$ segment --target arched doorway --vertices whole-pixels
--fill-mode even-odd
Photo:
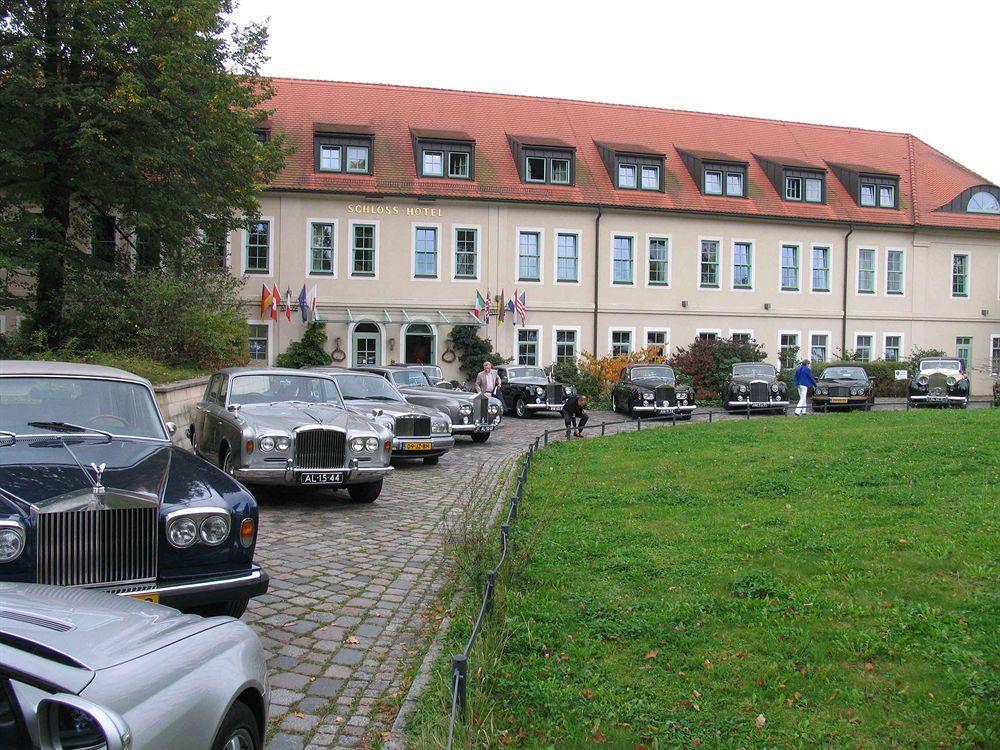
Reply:
[[[355,324],[352,336],[353,366],[358,367],[382,365],[382,334],[378,325],[369,321]]]
[[[407,325],[404,336],[404,362],[408,363],[431,364],[436,364],[436,337],[434,331],[430,325],[421,323]]]

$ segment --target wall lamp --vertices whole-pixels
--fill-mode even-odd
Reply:
[[[681,303],[682,308],[687,308],[689,304],[687,300],[682,300]]]
[[[770,310],[771,308],[771,303],[764,303],[764,309],[766,310]]]

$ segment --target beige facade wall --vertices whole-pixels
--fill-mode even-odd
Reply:
[[[459,377],[456,367],[441,361],[452,324],[474,308],[475,292],[527,292],[527,328],[538,331],[538,363],[547,366],[555,357],[555,330],[575,330],[579,350],[607,353],[614,330],[631,331],[633,346],[643,346],[650,331],[665,331],[672,350],[690,343],[699,332],[752,333],[776,363],[781,335],[797,334],[802,351],[808,351],[812,334],[827,335],[827,352],[831,356],[845,346],[842,330],[845,226],[693,216],[608,209],[587,208],[460,201],[421,203],[397,198],[376,202],[325,195],[269,192],[263,198],[261,216],[272,223],[270,273],[247,275],[248,321],[259,324],[260,283],[276,284],[283,295],[316,284],[321,318],[326,319],[331,351],[339,338],[346,365],[353,361],[353,324],[367,320],[378,324],[381,362],[401,361],[407,326],[422,322],[431,325],[436,337],[436,360],[450,376]],[[915,348],[938,348],[955,355],[958,337],[971,337],[973,389],[978,395],[989,391],[991,346],[1000,346],[1000,233],[900,231],[856,227],[847,240],[847,349],[856,349],[858,336],[871,336],[872,358],[884,356],[885,336],[899,336],[903,356]],[[350,272],[352,226],[358,222],[376,226],[376,277],[354,278]],[[332,276],[309,273],[310,222],[335,223],[334,270]],[[476,280],[455,280],[455,229],[472,227],[478,231],[479,266]],[[414,239],[417,226],[438,229],[437,279],[414,277]],[[537,232],[541,248],[540,282],[518,280],[518,245],[520,232]],[[578,235],[579,277],[575,282],[556,281],[556,251],[559,234]],[[653,237],[669,241],[669,286],[649,285],[647,251]],[[297,317],[267,322],[269,360],[300,336],[304,327]],[[613,283],[614,237],[631,237],[634,258],[632,283]],[[700,286],[700,248],[702,240],[719,242],[718,289]],[[516,356],[518,328],[494,318],[485,332],[503,355]],[[749,290],[734,288],[734,245],[741,241],[752,247],[752,284]],[[782,290],[781,249],[785,244],[799,247],[799,290]],[[960,299],[951,294],[951,263],[955,252],[969,255],[969,295]],[[812,290],[811,258],[815,247],[829,248],[830,291]],[[888,251],[903,251],[903,294],[886,293]],[[859,250],[875,251],[875,292],[866,293],[858,288]],[[246,233],[233,233],[231,263],[234,274],[244,273]],[[598,307],[595,344],[595,272]]]

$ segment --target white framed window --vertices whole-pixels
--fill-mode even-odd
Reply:
[[[417,279],[437,279],[439,275],[439,261],[440,249],[439,245],[441,225],[421,225],[413,224],[413,261],[412,278]]]
[[[346,151],[347,168],[346,171],[350,173],[367,173],[370,171],[369,160],[369,146],[347,146]]]
[[[718,340],[721,336],[721,329],[698,329],[696,332],[696,338],[700,340]]]
[[[248,223],[244,230],[243,274],[271,277],[272,274],[274,242],[273,244],[274,223],[272,217],[262,217],[260,220]]]
[[[876,207],[876,192],[877,186],[873,183],[861,183],[860,188],[860,205],[864,207]]]
[[[992,194],[984,191],[980,191],[973,194],[970,198],[966,206],[966,212],[973,213],[1000,214],[1000,200]]]
[[[972,361],[972,337],[960,336],[956,338],[956,358],[962,362],[964,371],[968,374]]]
[[[753,262],[754,248],[754,241],[744,240],[734,240],[732,247],[732,290],[752,290],[754,285],[754,266]]]
[[[809,357],[812,362],[819,362],[824,363],[829,361],[831,332],[820,332],[810,331],[810,344]]]
[[[785,177],[785,199],[789,201],[802,201],[802,193],[803,181],[801,177]]]
[[[439,177],[444,175],[444,154],[442,151],[430,150],[424,150],[422,154],[422,175],[427,176],[437,176]]]
[[[518,229],[518,282],[540,283],[542,279],[542,242],[543,234],[541,229]]]
[[[670,238],[666,236],[656,236],[646,235],[647,247],[647,286],[654,286],[669,287],[671,278],[670,257]]]
[[[800,257],[801,245],[796,243],[782,243],[780,252],[781,270],[781,283],[780,290],[786,292],[800,292]]]
[[[271,330],[270,321],[266,321],[248,320],[248,340],[250,357],[251,361],[270,364],[271,360],[270,333]]]
[[[579,233],[556,230],[556,246],[555,259],[556,263],[555,278],[557,283],[580,283],[580,274]]]
[[[479,280],[479,263],[478,246],[479,228],[457,226],[453,228],[454,238],[454,279],[459,280]]]
[[[618,166],[618,187],[624,189],[637,189],[637,165],[633,164],[620,163]]]
[[[651,165],[646,165],[641,167],[641,189],[656,191],[660,190],[660,170],[659,166]]]
[[[633,344],[635,332],[635,328],[613,328],[609,330],[609,351],[612,356],[617,356],[631,353],[633,349]]]
[[[578,358],[581,335],[581,330],[579,326],[554,326],[553,331],[553,350],[555,363],[571,362],[575,363]]]
[[[879,206],[883,208],[895,208],[895,188],[891,185],[879,185]]]
[[[750,329],[730,329],[729,339],[737,343],[747,344],[754,340],[754,332]]]
[[[350,278],[378,279],[378,256],[379,222],[351,222],[349,228],[351,240]]]
[[[897,362],[902,360],[904,355],[904,335],[901,333],[883,333],[883,360]]]
[[[541,326],[537,327],[522,327],[518,328],[517,349],[517,364],[522,365],[539,366],[541,362]]]
[[[570,184],[570,162],[568,159],[554,158],[550,160],[550,181],[554,184]]]
[[[823,202],[823,180],[820,178],[805,178],[805,198],[806,202],[819,203]]]
[[[643,328],[644,348],[657,347],[662,355],[665,356],[669,354],[670,340],[670,328]]]
[[[634,251],[635,235],[623,235],[615,234],[612,241],[612,285],[635,285],[635,256]]]
[[[720,289],[721,239],[717,238],[700,238],[699,271],[699,289]]]
[[[726,196],[741,197],[744,195],[744,175],[740,172],[726,172]]]
[[[992,334],[990,338],[990,371],[992,375],[1000,375],[1000,334]]]
[[[886,250],[886,295],[903,295],[905,292],[905,251],[902,249],[894,249],[890,248]]]
[[[873,355],[875,334],[870,332],[861,332],[855,334],[855,343],[854,352],[857,359],[864,362],[871,361]]]
[[[877,287],[877,250],[874,248],[858,248],[857,255],[857,285],[856,290],[858,294],[874,294]]]
[[[448,176],[451,178],[469,178],[470,174],[470,157],[468,153],[462,152],[449,152],[448,157]]]
[[[320,171],[340,172],[342,168],[342,150],[340,146],[332,145],[319,145],[320,152],[319,167]]]
[[[721,171],[711,170],[704,171],[704,193],[710,195],[723,195],[723,188],[722,184],[723,174]]]
[[[953,252],[951,258],[951,297],[956,298],[966,298],[969,296],[970,256],[966,253]]]
[[[526,157],[525,162],[525,180],[528,182],[546,182],[546,159],[543,157]]]
[[[811,276],[812,282],[811,291],[815,293],[831,293],[831,252],[829,247],[825,246],[819,246],[813,245],[811,252]]]
[[[327,219],[311,219],[307,220],[309,243],[307,276],[329,276],[336,277],[336,265],[335,246],[337,227],[337,220]]]
[[[800,343],[801,333],[797,331],[779,331],[778,351],[779,355],[779,368],[786,369],[794,368],[800,357],[801,344]]]

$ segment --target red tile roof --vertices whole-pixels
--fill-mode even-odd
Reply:
[[[462,198],[629,207],[675,211],[908,226],[936,226],[1000,231],[1000,216],[934,212],[964,190],[988,181],[913,136],[905,134],[625,105],[400,86],[276,78],[271,123],[297,149],[270,188],[356,194]],[[900,210],[861,208],[833,174],[827,176],[827,204],[783,201],[753,157],[754,153],[782,153],[788,158],[811,164],[838,163],[879,165],[878,172],[900,175]],[[476,181],[420,178],[416,172],[410,128],[414,127],[467,133],[476,143]],[[373,176],[315,172],[312,143],[315,124],[332,118],[358,130],[374,131]],[[614,189],[595,142],[641,143],[666,155],[663,193]],[[560,186],[521,183],[508,141],[508,133],[536,133],[522,142],[560,143],[576,148],[576,185]],[[688,150],[724,154],[748,164],[748,199],[731,199],[703,195],[676,153],[678,143]]]

